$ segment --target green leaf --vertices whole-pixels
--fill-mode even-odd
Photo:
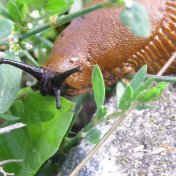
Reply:
[[[133,78],[130,83],[131,86],[133,90],[134,91],[140,87],[143,83],[145,79],[147,72],[147,65],[144,65],[144,66],[140,68],[140,69]]]
[[[121,111],[125,111],[128,110],[131,106],[132,101],[133,103],[133,90],[131,86],[129,84],[126,88],[124,93],[119,104],[119,109],[123,110]]]
[[[62,14],[67,10],[69,9],[73,2],[73,0],[54,0],[50,1],[48,0],[46,4],[45,8],[48,12]]]
[[[22,71],[19,69],[9,65],[7,65],[3,64],[5,65],[0,65],[0,113],[3,113],[7,111],[13,102],[16,97],[16,95],[20,87],[20,83],[22,74]],[[5,58],[15,60],[20,62],[19,57],[16,56],[8,51],[6,52],[5,53]]]
[[[4,119],[5,120],[11,121],[15,121],[20,119],[20,117],[15,116],[8,114],[4,114],[0,113],[0,118]]]
[[[96,103],[97,109],[99,109],[103,106],[105,97],[105,87],[104,83],[103,76],[99,67],[97,66],[99,65],[95,65],[92,73],[92,82],[94,94],[94,98]]]
[[[44,5],[45,4],[48,2],[45,0],[36,0],[38,1],[34,0],[26,0],[27,5],[33,9],[35,9],[40,10]]]
[[[117,83],[116,90],[117,106],[118,108],[120,103],[120,102],[123,95],[124,95],[125,90],[125,86],[124,85],[121,81]]]
[[[163,82],[158,83],[155,87],[154,87],[147,91],[141,93],[137,98],[138,101],[147,102],[154,100],[160,97],[163,92],[167,87],[168,86],[167,83]]]
[[[61,104],[62,106],[60,110],[55,109],[55,98],[50,96],[42,96],[37,92],[32,92],[30,93],[14,103],[11,109],[13,115],[21,117],[20,122],[27,124],[27,126],[4,135],[0,135],[0,161],[8,158],[13,159],[22,159],[24,162],[18,163],[8,164],[5,168],[6,171],[15,173],[15,175],[22,176],[31,176],[36,175],[37,170],[41,167],[41,165],[57,151],[67,131],[72,120],[74,108],[74,104],[63,98],[61,98]]]
[[[161,95],[161,93],[160,89],[159,89],[155,87],[153,87],[153,88],[146,92],[141,99],[141,101],[146,102],[152,101],[153,100],[157,98]]]
[[[134,1],[132,7],[128,8],[127,8],[121,12],[121,19],[124,24],[129,27],[132,32],[139,37],[145,38],[150,36],[151,34],[151,27],[149,22],[149,18],[146,10],[144,6],[136,1]]]
[[[68,10],[74,1],[75,0],[51,0],[53,1],[49,0],[26,0],[26,3],[31,7],[33,7],[33,9],[39,9],[37,10],[43,9],[52,14],[62,14]]]
[[[146,80],[134,93],[134,100],[138,99],[138,98],[144,91],[148,91],[146,90],[151,86],[154,81],[154,79],[152,78],[150,78]]]
[[[125,5],[125,0],[108,0],[108,3],[111,3],[117,6],[120,6]]]
[[[165,82],[160,82],[155,86],[162,91],[168,87],[168,84]]]
[[[10,0],[8,3],[8,8],[9,14],[12,20],[17,23],[21,24],[22,22],[22,17],[21,13],[16,4],[13,0]]]
[[[24,20],[28,10],[28,6],[27,5],[26,0],[17,0],[16,3],[16,4],[18,8],[21,13],[22,22]]]
[[[96,128],[91,128],[93,129],[89,130],[85,137],[85,139],[87,139],[90,143],[95,144],[97,144],[100,140],[101,135],[101,131],[100,130]]]
[[[79,106],[78,108],[77,104],[74,109],[72,120],[68,129],[67,130],[67,134],[66,132],[65,136],[69,136],[68,135],[72,129],[72,128],[74,125],[77,119],[80,112],[81,112],[82,106]]]
[[[9,19],[11,19],[8,13],[8,10],[4,7],[2,3],[0,1],[0,15],[1,15],[6,18]]]
[[[4,19],[0,20],[0,39],[6,38],[7,37],[11,34],[13,27],[12,23],[8,20]]]

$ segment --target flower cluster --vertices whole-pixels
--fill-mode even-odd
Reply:
[[[32,49],[32,45],[28,43],[24,42],[19,43],[19,39],[16,37],[12,37],[12,36],[8,39],[10,40],[9,44],[10,43],[9,51],[15,54],[15,55],[19,55],[23,50],[24,49],[28,50]]]

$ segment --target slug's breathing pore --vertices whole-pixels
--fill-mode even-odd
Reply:
[[[45,96],[46,95],[54,95],[56,98],[56,106],[59,110],[60,106],[60,96],[62,93],[66,85],[64,83],[65,79],[71,75],[77,72],[81,72],[83,70],[79,67],[77,67],[66,71],[62,73],[49,71],[44,68],[40,68],[28,65],[20,62],[9,60],[2,58],[0,58],[0,64],[8,64],[16,67],[21,69],[28,73],[37,79],[37,83],[34,85],[32,87],[33,90],[40,90],[41,95]]]
[[[8,64],[13,65],[33,75],[38,81],[36,85],[32,86],[34,90],[40,90],[42,95],[52,95],[56,96],[57,109],[60,107],[60,94],[69,95],[75,95],[87,92],[92,89],[91,82],[91,76],[94,65],[98,64],[103,74],[105,84],[110,86],[119,79],[124,77],[128,72],[135,72],[146,63],[148,67],[148,73],[156,74],[168,60],[176,49],[176,0],[138,0],[147,10],[151,24],[152,30],[151,36],[145,39],[143,38],[139,38],[130,32],[128,28],[121,23],[120,16],[122,9],[113,7],[112,8],[100,9],[73,20],[56,39],[51,55],[46,64],[41,67],[42,68],[33,67],[14,61],[3,59],[0,60],[0,64]],[[176,72],[176,61],[167,69],[167,74]],[[95,2],[102,2],[105,0],[92,0]]]

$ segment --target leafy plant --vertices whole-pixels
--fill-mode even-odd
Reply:
[[[90,121],[88,125],[75,135],[70,135],[73,124],[80,110],[74,110],[75,105],[66,99],[61,98],[62,109],[58,111],[55,107],[55,100],[51,97],[42,97],[39,93],[33,92],[29,89],[20,89],[20,83],[22,75],[20,70],[11,66],[5,65],[0,65],[0,118],[4,120],[4,123],[0,125],[1,129],[5,126],[12,125],[17,123],[26,124],[26,126],[15,131],[0,135],[0,163],[12,157],[13,161],[21,161],[17,163],[15,162],[3,165],[5,170],[12,172],[18,175],[35,175],[38,170],[44,162],[60,149],[63,153],[76,145],[84,138],[94,144],[101,145],[102,141],[101,137],[102,135],[97,125],[112,118],[118,117],[119,119],[134,108],[140,109],[153,108],[153,106],[144,104],[158,98],[166,87],[166,83],[160,83],[154,86],[154,79],[152,78],[145,80],[147,69],[145,65],[132,80],[130,84],[126,86],[120,82],[117,85],[117,111],[113,114],[107,115],[107,109],[104,105],[105,95],[105,86],[102,74],[100,68],[96,64],[93,70],[92,77],[92,83],[95,101],[97,107],[95,117]],[[150,27],[148,21],[148,17],[144,8],[140,4],[135,1],[130,8],[126,0],[109,0],[109,2],[101,3],[84,9],[76,13],[61,15],[69,9],[74,0],[56,0],[52,1],[46,0],[11,0],[5,4],[3,0],[0,3],[0,43],[3,53],[0,57],[16,60],[24,60],[29,63],[38,66],[44,62],[51,51],[53,45],[53,41],[56,36],[56,32],[53,28],[65,24],[75,18],[106,6],[123,5],[125,8],[121,15],[122,20],[136,35],[144,37],[149,35],[150,31]],[[0,164],[0,174],[2,168]]]
[[[129,110],[129,109],[134,107],[141,110],[141,107],[144,107],[144,109],[151,108],[151,106],[143,106],[143,103],[149,102],[154,100],[160,97],[163,91],[167,88],[167,84],[165,82],[155,83],[155,87],[154,84],[154,79],[152,78],[145,80],[147,72],[147,67],[148,66],[144,65],[133,78],[130,83],[123,91],[119,90],[123,93],[120,96],[117,94],[119,98],[118,100],[119,108],[120,110],[125,111]],[[117,83],[117,88],[120,88],[119,87],[119,85]],[[117,89],[117,93],[118,93],[118,89]]]
[[[27,124],[27,126],[17,130],[0,136],[0,161],[4,160],[8,158],[12,158],[18,160],[23,160],[19,163],[10,163],[4,167],[5,169],[15,173],[20,176],[29,176],[36,172],[44,162],[56,152],[61,144],[62,141],[72,120],[73,115],[74,111],[74,104],[63,98],[60,101],[66,105],[59,111],[55,108],[55,99],[52,97],[42,97],[39,93],[29,92],[26,89],[28,95],[24,98],[17,101],[12,105],[11,109],[11,113],[20,118],[20,122]]]
[[[139,110],[143,110],[153,108],[156,106],[145,105],[146,102],[152,101],[160,97],[162,93],[167,86],[166,82],[161,82],[157,84],[153,84],[154,79],[149,79],[145,80],[147,71],[147,67],[145,64],[136,74],[131,81],[129,85],[125,86],[121,82],[117,83],[117,111],[114,113],[106,116],[104,119],[102,118],[98,121],[96,120],[96,116],[87,126],[83,131],[79,132],[79,137],[82,136],[82,138],[78,138],[77,136],[75,137],[79,140],[83,138],[87,139],[90,142],[96,144],[93,148],[89,153],[82,161],[73,171],[70,175],[77,175],[80,170],[91,158],[96,152],[100,147],[117,128],[127,117],[131,110],[135,109]],[[100,138],[101,136],[101,132],[95,126],[103,121],[110,119],[112,119],[116,118],[111,128],[106,132],[102,138]],[[97,85],[96,90],[94,86],[94,94],[98,94],[93,96],[97,96],[101,93],[98,92],[98,87]],[[95,78],[101,80],[101,74],[97,74]],[[137,95],[138,93],[141,94],[140,99],[136,98],[137,97],[133,95]],[[84,132],[88,132],[85,136]],[[94,67],[97,69],[98,65]]]

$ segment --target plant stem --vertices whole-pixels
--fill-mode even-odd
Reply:
[[[35,66],[39,67],[39,65],[35,60],[26,49],[25,51],[24,49],[23,53]]]
[[[68,139],[61,148],[61,151],[67,152],[68,151],[75,146],[79,144],[80,141],[84,138],[84,134],[88,132],[89,130],[95,126],[96,126],[97,122],[96,124],[94,121],[90,121],[92,122],[88,123],[87,127],[86,125],[79,133],[78,132],[76,136]]]
[[[90,152],[81,162],[73,171],[70,175],[71,176],[77,176],[79,172],[83,167],[92,157],[102,145],[108,138],[116,129],[125,119],[129,113],[130,112],[126,113],[125,113],[120,116],[115,122],[114,124],[103,137],[99,143],[93,147],[93,148]]]
[[[66,152],[68,151],[75,146],[79,144],[79,143],[84,137],[87,132],[97,125],[106,121],[109,120],[115,119],[115,117],[122,115],[122,114],[118,112],[115,112],[109,115],[104,119],[97,121],[95,117],[91,122],[90,122],[78,133],[77,134],[75,137],[71,138],[67,141],[66,142],[61,148],[62,151]]]
[[[56,17],[55,21],[53,22],[49,22],[40,26],[37,27],[31,30],[24,34],[20,35],[15,36],[20,40],[23,40],[31,37],[46,30],[48,30],[54,27],[56,27],[64,24],[72,20],[77,17],[84,15],[88,13],[104,7],[107,6],[107,3],[100,3],[102,4],[97,4],[82,10],[78,12],[63,16]],[[8,39],[7,39],[0,41],[0,45],[3,45],[8,44]]]
[[[176,77],[166,76],[160,76],[149,74],[148,75],[147,73],[146,78],[152,78],[156,81],[160,81],[171,82],[176,82]],[[127,75],[127,78],[131,78],[130,79],[134,77],[136,73],[132,73],[132,74]]]
[[[36,38],[42,42],[47,46],[50,48],[53,48],[53,43],[47,39],[41,36],[36,36]]]
[[[161,69],[157,74],[157,76],[162,76],[169,67],[174,61],[176,58],[176,52],[174,53],[173,54],[170,58]]]
[[[3,134],[8,133],[13,130],[24,127],[25,125],[26,127],[26,124],[20,123],[16,123],[2,128],[0,128],[0,135]]]
[[[66,152],[70,150],[72,148],[78,145],[83,138],[82,132],[80,132],[74,137],[67,140],[69,141],[66,141],[65,145],[64,143],[60,150],[64,152]]]
[[[6,160],[0,161],[0,166],[2,166],[9,163],[18,162],[22,162],[24,160],[18,159],[20,160],[10,159],[8,160]]]

